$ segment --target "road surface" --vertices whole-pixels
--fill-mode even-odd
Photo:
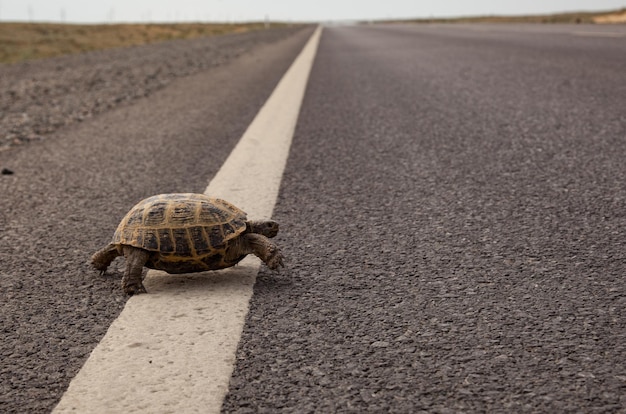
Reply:
[[[288,279],[263,272],[258,278],[224,412],[623,412],[626,408],[626,271],[626,111],[626,31],[622,28],[563,26],[404,26],[328,28],[324,31],[309,82],[274,218],[287,229],[281,237],[292,269]]]
[[[257,278],[223,412],[623,412],[626,408],[626,299],[625,274],[626,141],[626,29],[620,26],[464,25],[324,27],[306,91],[273,218],[282,224],[278,241],[288,259],[288,270],[278,276],[262,268]],[[16,173],[0,177],[3,228],[0,247],[2,294],[1,408],[7,412],[50,411],[125,303],[117,272],[101,278],[86,266],[87,256],[106,241],[127,208],[146,195],[165,191],[202,191],[309,36],[309,31],[250,53],[222,67],[181,79],[155,94],[54,134],[48,140],[0,153],[0,163]]]

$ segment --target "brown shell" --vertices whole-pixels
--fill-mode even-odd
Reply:
[[[201,194],[190,194],[161,194],[144,199],[132,208],[121,221],[114,235],[112,243],[117,244],[129,245],[158,253],[158,260],[178,264],[181,271],[188,270],[184,263],[205,263],[202,267],[213,268],[224,267],[215,263],[215,267],[211,263],[222,260],[229,240],[237,237],[246,230],[247,217],[245,212],[226,201]]]

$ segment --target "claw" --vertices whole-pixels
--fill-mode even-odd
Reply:
[[[284,262],[284,257],[281,252],[280,250],[276,249],[272,257],[268,260],[267,264],[270,269],[278,272],[279,271],[279,267],[285,267]]]
[[[130,296],[143,293],[147,293],[147,291],[143,285],[144,284],[138,284],[140,285],[133,284],[135,285],[128,285],[123,287],[124,290],[126,294]]]

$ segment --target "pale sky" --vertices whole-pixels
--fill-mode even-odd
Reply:
[[[0,21],[42,21],[87,23],[112,22],[218,21],[257,21],[267,19],[275,21],[313,21],[440,17],[451,17],[481,15],[495,15],[539,14],[568,11],[592,11],[617,9],[626,7],[626,0],[429,0],[314,0],[303,2],[291,0],[68,0],[0,0]]]

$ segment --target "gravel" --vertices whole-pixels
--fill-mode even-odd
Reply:
[[[140,46],[112,49],[0,66],[0,151],[25,142],[44,139],[46,135],[64,126],[80,122],[118,106],[149,95],[176,79],[225,63],[260,44],[272,42],[298,30],[297,26],[201,38],[190,40],[177,40]]]
[[[177,58],[199,48],[204,54],[193,59],[214,66],[187,68],[180,61],[180,72],[171,75],[169,86],[153,91],[149,97],[135,99],[81,121],[65,126],[35,142],[21,141],[8,150],[0,152],[0,168],[14,174],[0,174],[0,386],[0,413],[44,413],[52,409],[95,346],[124,306],[127,298],[120,287],[124,261],[118,259],[103,276],[89,266],[88,261],[93,252],[107,244],[122,216],[139,200],[149,195],[168,192],[201,192],[222,164],[313,31],[284,29],[192,41],[108,51],[27,64],[28,73],[39,73],[38,84],[55,84],[50,62],[74,62],[76,66],[66,70],[75,79],[86,79],[99,67],[123,67],[133,73],[148,73],[155,64]],[[112,90],[123,95],[123,75],[97,92],[78,88],[63,99],[67,102],[87,102]],[[36,106],[33,99],[28,106],[42,111],[51,105]],[[145,90],[142,83],[129,93]],[[5,72],[16,71],[15,67],[4,67]],[[72,77],[63,82],[72,87]],[[183,76],[192,69],[198,73]],[[167,57],[159,59],[159,50]]]

